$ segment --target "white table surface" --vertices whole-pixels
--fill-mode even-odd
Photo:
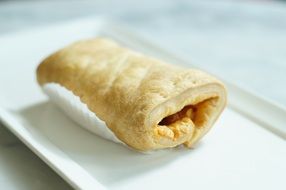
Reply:
[[[93,15],[105,15],[124,22],[139,33],[159,44],[178,53],[191,58],[195,64],[236,83],[257,93],[275,101],[284,106],[286,106],[286,4],[275,2],[238,2],[228,1],[190,2],[186,0],[173,1],[169,0],[145,0],[140,2],[131,0],[117,1],[45,1],[9,1],[0,2],[0,34],[7,34],[37,26]],[[71,189],[67,184],[2,125],[0,123],[0,189]]]

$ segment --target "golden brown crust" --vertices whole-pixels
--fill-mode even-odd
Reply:
[[[109,40],[100,38],[77,42],[53,54],[44,60],[39,66],[37,70],[37,78],[40,85],[51,82],[58,83],[70,90],[82,100],[88,107],[92,111],[102,120],[106,122],[107,126],[113,131],[118,138],[133,148],[140,150],[150,150],[175,146],[184,143],[189,146],[196,142],[207,131],[224,108],[226,100],[226,94],[223,85],[216,79],[198,70],[188,69],[177,67],[143,55],[124,48]],[[195,105],[206,100],[210,100],[200,106],[199,112],[204,112],[197,115],[200,127],[195,126],[196,122],[189,119],[182,120],[172,126],[159,126],[158,123],[165,117],[181,110],[187,105]],[[172,131],[177,138],[170,138]],[[162,128],[161,132],[158,128]]]

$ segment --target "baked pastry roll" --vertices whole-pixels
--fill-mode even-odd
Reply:
[[[44,60],[37,68],[37,79],[39,84],[43,87],[48,84],[56,84],[66,89],[79,99],[83,104],[87,106],[88,110],[105,123],[107,127],[116,137],[120,141],[129,146],[138,150],[145,151],[174,147],[183,144],[191,148],[196,142],[208,132],[224,108],[226,103],[226,91],[222,83],[213,77],[199,70],[184,68],[163,62],[120,46],[111,40],[100,38],[80,41],[70,45],[54,53]],[[90,127],[98,128],[96,125]]]

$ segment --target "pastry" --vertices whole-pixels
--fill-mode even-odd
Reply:
[[[131,147],[138,150],[145,151],[174,147],[183,144],[187,147],[191,147],[201,138],[207,133],[223,110],[226,104],[226,91],[223,84],[215,78],[199,70],[183,68],[175,65],[169,64],[126,48],[109,39],[101,38],[95,38],[76,42],[54,53],[45,59],[37,68],[37,78],[38,82],[43,88],[48,85],[55,84],[65,89],[78,98],[81,103],[92,113],[104,123],[106,127],[118,140]],[[96,124],[90,128],[97,128]]]

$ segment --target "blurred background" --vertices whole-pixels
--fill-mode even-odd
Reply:
[[[124,23],[142,36],[179,55],[189,58],[195,66],[196,65],[221,77],[270,100],[282,106],[286,106],[286,1],[263,0],[243,1],[235,0],[217,1],[219,0],[205,1],[176,0],[146,0],[142,1],[126,0],[68,0],[32,0],[26,1],[0,0],[0,36],[32,28],[90,16],[103,16]],[[4,184],[7,189],[18,189],[19,185],[24,189],[70,189],[63,181],[9,132],[4,127],[0,125],[0,188]]]
[[[89,16],[103,16],[123,22],[145,37],[178,54],[187,56],[191,59],[192,63],[212,72],[237,84],[275,101],[282,105],[286,106],[286,73],[286,1],[238,1],[220,1],[158,0],[146,0],[142,1],[126,0],[117,1],[113,0],[39,0],[21,1],[0,1],[0,34],[5,34],[53,23],[61,22]]]

